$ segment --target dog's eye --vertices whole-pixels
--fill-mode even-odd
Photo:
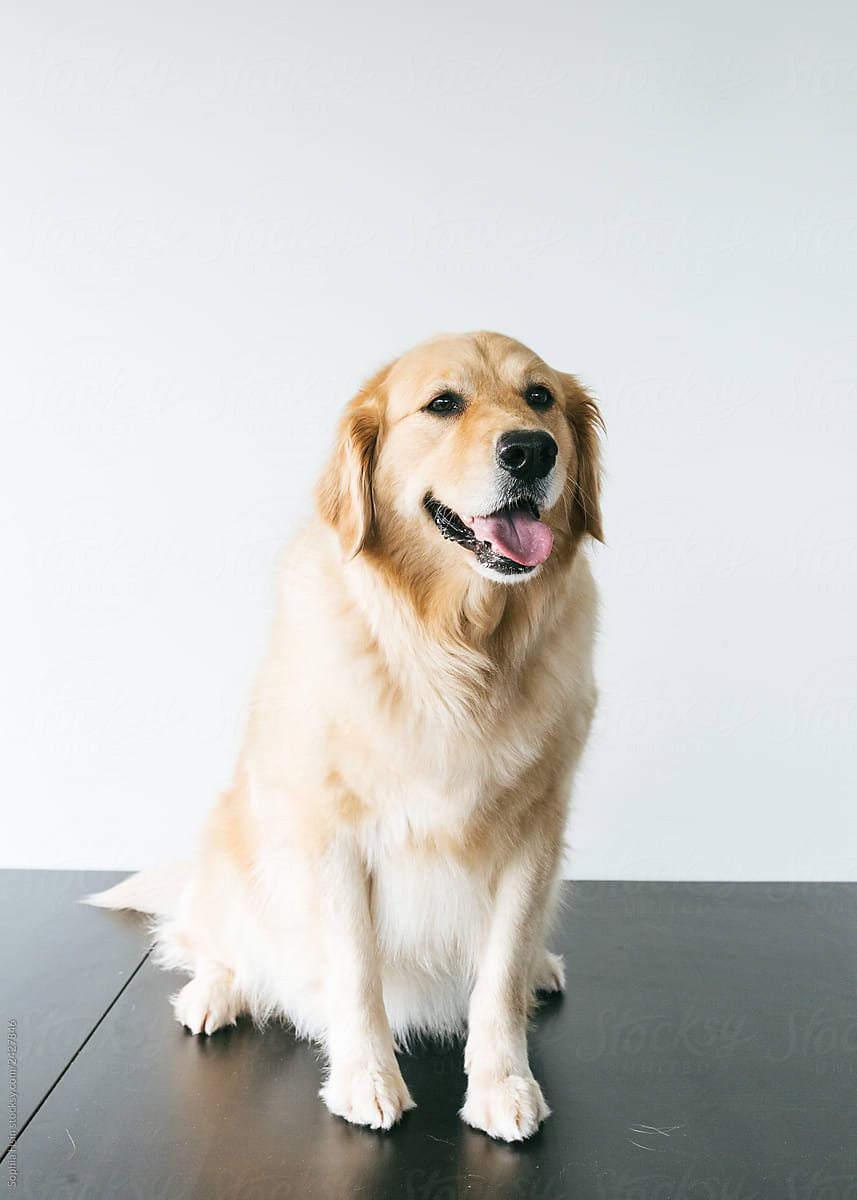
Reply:
[[[455,393],[449,392],[444,392],[433,399],[429,404],[425,406],[425,411],[442,415],[448,415],[463,411],[464,403],[462,397]]]
[[[553,405],[554,399],[550,391],[545,386],[539,385],[533,385],[526,390],[525,397],[531,408],[538,409],[545,409],[549,408]]]

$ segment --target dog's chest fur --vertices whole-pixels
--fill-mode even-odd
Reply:
[[[463,834],[469,820],[479,809],[532,782],[548,755],[562,760],[565,742],[574,751],[579,723],[587,723],[595,699],[591,678],[589,619],[579,629],[556,622],[516,661],[498,661],[456,645],[428,644],[419,655],[413,652],[413,639],[396,639],[396,630],[385,629],[356,656],[347,656],[348,671],[330,727],[331,747],[346,788],[360,798],[363,827],[371,838],[391,846],[423,842],[447,845]]]
[[[416,904],[423,931],[452,909],[452,897],[479,908],[485,898],[485,875],[510,843],[527,803],[537,807],[550,787],[562,788],[564,770],[581,748],[594,704],[591,660],[596,598],[587,564],[582,558],[542,620],[507,640],[502,653],[461,636],[461,629],[434,636],[419,636],[395,595],[385,607],[374,592],[337,589],[325,574],[289,575],[275,645],[259,700],[259,754],[254,755],[255,793],[279,806],[277,781],[289,780],[289,808],[323,832],[346,824],[357,836],[393,925]],[[283,835],[292,840],[287,819]]]

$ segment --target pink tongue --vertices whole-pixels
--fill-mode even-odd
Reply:
[[[549,528],[525,509],[507,509],[487,517],[461,517],[465,524],[469,526],[480,540],[487,541],[502,555],[522,565],[533,566],[545,561],[550,554],[553,542],[553,535]]]

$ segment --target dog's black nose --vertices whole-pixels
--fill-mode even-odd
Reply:
[[[524,481],[532,481],[546,477],[553,467],[557,456],[557,446],[553,438],[547,432],[536,430],[520,430],[503,433],[498,439],[496,445],[496,457],[501,467],[517,479]]]

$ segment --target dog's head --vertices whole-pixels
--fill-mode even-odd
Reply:
[[[439,336],[401,356],[371,379],[348,406],[341,421],[335,450],[317,490],[319,512],[337,531],[346,557],[352,557],[365,548],[438,563],[449,569],[473,569],[503,584],[531,578],[558,548],[574,547],[584,533],[602,541],[599,495],[598,430],[602,422],[595,404],[572,376],[553,370],[523,344],[497,333],[480,333]]]

